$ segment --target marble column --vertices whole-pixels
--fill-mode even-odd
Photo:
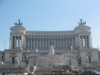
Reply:
[[[20,44],[19,43],[20,43],[19,40],[19,35],[18,37],[18,49]]]
[[[48,41],[48,37],[47,40],[47,48],[49,48],[48,44],[49,42]]]
[[[11,47],[13,50],[13,36],[11,36]]]
[[[34,49],[34,39],[32,37],[32,49]]]
[[[75,39],[73,37],[73,48],[75,48]]]
[[[51,39],[49,37],[49,43],[48,41],[49,44],[49,48],[51,46],[50,41],[51,43]]]
[[[67,39],[66,37],[66,49],[68,45]]]
[[[72,48],[73,46],[73,37],[72,39]]]
[[[41,38],[39,38],[40,43],[39,44],[40,50],[41,48]]]
[[[88,38],[89,42],[88,40],[89,48],[91,48],[91,36],[89,34]]]
[[[59,39],[57,37],[57,48],[58,50],[59,43]]]
[[[23,34],[21,37],[21,50],[23,47]]]
[[[87,46],[89,49],[89,34],[87,37]]]
[[[60,48],[60,38],[58,38],[58,48]]]
[[[35,37],[34,39],[34,50],[35,48]]]
[[[16,36],[13,37],[15,37],[14,40],[14,48],[16,48]]]
[[[65,48],[65,42],[64,41],[65,41],[63,37],[63,49]]]
[[[83,48],[81,46],[81,39],[80,35],[78,35],[79,47],[79,48]]]
[[[37,39],[37,50],[38,48],[38,37]]]
[[[83,35],[82,37],[82,49],[83,47]]]
[[[47,50],[47,37],[45,40],[45,47]]]
[[[67,40],[68,44],[67,42],[68,46],[67,48],[69,48],[69,37]]]
[[[28,39],[28,50],[29,48],[29,37]]]
[[[11,49],[11,36],[9,39],[9,49]]]
[[[27,48],[27,38],[25,36],[25,48]]]
[[[31,50],[32,48],[32,37],[31,39]]]
[[[85,46],[87,49],[87,36],[85,36]]]
[[[60,38],[60,43],[59,41],[60,44],[59,46],[61,50],[62,46],[62,38]]]
[[[56,38],[54,38],[54,48],[56,48]]]
[[[69,39],[69,50],[70,48],[70,37]]]
[[[43,46],[42,49],[44,49],[44,39],[43,37],[42,42]]]

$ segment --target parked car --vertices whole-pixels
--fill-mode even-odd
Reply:
[[[91,71],[86,71],[78,75],[100,75],[100,72],[93,70],[89,70]]]

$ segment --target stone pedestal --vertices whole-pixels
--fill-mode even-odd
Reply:
[[[78,71],[82,71],[82,65],[78,65]]]
[[[49,49],[49,54],[54,54],[55,53],[54,50],[54,46],[50,46]]]
[[[28,65],[26,66],[25,67],[25,72],[30,73],[30,66]]]

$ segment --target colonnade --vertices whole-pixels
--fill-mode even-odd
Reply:
[[[81,44],[82,49],[84,46],[85,48],[90,47],[90,40],[89,36],[85,36],[84,35],[80,36],[80,38],[81,42],[80,40]]]
[[[51,38],[28,38],[27,36],[26,41],[26,48],[29,49],[35,49],[37,47],[39,49],[47,49],[51,46],[50,45]],[[66,49],[66,48],[70,49],[70,45],[71,46],[75,47],[75,42],[74,38],[52,38],[53,42],[53,45],[55,49]]]
[[[22,47],[21,36],[12,36],[12,48],[21,48]]]

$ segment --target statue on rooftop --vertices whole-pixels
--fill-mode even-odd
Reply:
[[[14,23],[16,26],[21,26],[22,24],[21,22],[20,24],[20,19],[18,20],[19,22],[17,23],[18,22]]]
[[[79,26],[85,26],[86,22],[87,21],[83,22],[81,21],[84,19],[80,19],[80,24],[78,21]]]

